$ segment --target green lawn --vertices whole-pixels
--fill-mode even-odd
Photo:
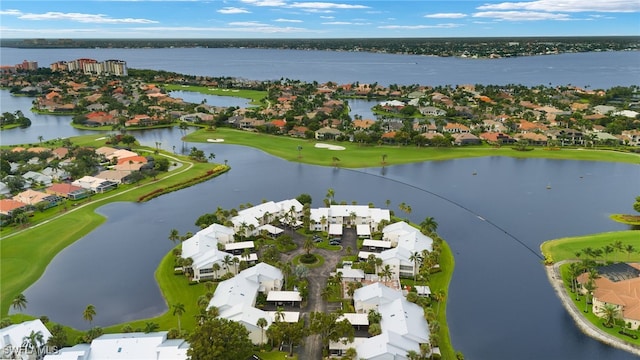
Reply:
[[[441,271],[432,275],[429,282],[431,291],[433,293],[442,289],[448,298],[448,291],[450,282],[454,271],[455,263],[453,255],[450,248],[444,240],[442,243],[442,249],[440,257],[440,267]],[[447,310],[447,298],[440,305],[437,315],[437,320],[440,324],[439,345],[443,359],[456,359],[455,350],[452,345],[446,316]]]
[[[168,91],[187,91],[196,92],[209,95],[226,96],[239,97],[252,100],[251,103],[255,105],[260,105],[267,95],[266,91],[240,89],[227,89],[215,88],[200,86],[192,86],[172,84],[162,84],[161,87]]]
[[[186,136],[186,141],[195,142],[207,142],[207,139],[224,139],[224,143],[244,145],[258,148],[270,154],[287,160],[317,165],[351,168],[377,167],[382,166],[382,158],[385,154],[385,165],[403,164],[427,161],[489,156],[506,156],[520,158],[540,158],[618,162],[640,164],[640,155],[629,153],[603,150],[577,149],[547,150],[543,148],[536,148],[531,151],[517,151],[507,147],[473,146],[442,148],[433,148],[409,146],[365,146],[347,142],[321,141],[325,143],[341,146],[346,149],[340,151],[314,147],[319,141],[294,138],[286,136],[270,135],[226,128],[218,128],[214,130],[200,129]]]
[[[572,260],[577,259],[576,252],[581,252],[581,250],[590,247],[594,249],[609,245],[617,241],[621,241],[624,246],[633,244],[637,251],[630,255],[624,252],[615,251],[609,260],[616,261],[640,261],[640,253],[636,252],[640,250],[640,232],[632,230],[627,231],[611,232],[575,237],[558,239],[544,242],[541,246],[541,250],[544,257],[550,262],[558,262],[564,260]]]

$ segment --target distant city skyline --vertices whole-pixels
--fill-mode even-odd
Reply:
[[[369,1],[344,0],[328,1],[250,0],[93,0],[75,1],[23,0],[3,0],[0,9],[0,37],[5,38],[284,38],[366,38],[389,37],[519,37],[542,36],[601,36],[640,35],[640,0],[609,0],[459,1],[455,0]]]

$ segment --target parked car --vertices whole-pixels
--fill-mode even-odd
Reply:
[[[341,243],[341,238],[332,238],[331,237],[330,242],[332,241],[336,242]]]
[[[335,241],[333,240],[328,243],[331,245],[340,245],[342,244],[338,241]]]

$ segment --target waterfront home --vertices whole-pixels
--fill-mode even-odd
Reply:
[[[217,307],[220,317],[241,323],[249,332],[249,337],[254,344],[266,343],[267,339],[263,334],[263,330],[256,324],[261,317],[267,321],[267,325],[264,329],[265,330],[275,321],[295,322],[299,321],[299,311],[269,311],[258,308],[256,303],[259,293],[265,294],[268,302],[271,295],[271,301],[282,304],[291,302],[298,303],[294,306],[299,307],[300,295],[297,291],[281,291],[283,284],[283,275],[279,269],[265,263],[260,263],[242,271],[232,278],[219,283],[210,302],[208,307]]]
[[[130,183],[131,179],[132,171],[128,170],[105,170],[94,176],[97,178],[105,180],[110,181],[117,184],[123,184]]]
[[[602,309],[607,305],[613,305],[619,313],[619,318],[630,325],[631,329],[640,329],[640,263],[616,263],[595,268],[601,277],[594,280],[595,284],[595,290],[593,291],[592,312],[598,316],[603,316]],[[584,286],[589,280],[588,273],[582,273],[577,279],[579,284]],[[581,292],[586,292],[583,286]]]
[[[303,206],[297,199],[291,199],[278,202],[270,201],[238,211],[238,214],[230,219],[234,226],[234,231],[238,234],[245,237],[257,235],[263,226],[267,225],[276,220],[284,224],[295,227],[301,225],[300,220],[302,216]]]
[[[89,190],[95,193],[103,193],[117,188],[117,183],[111,181],[98,178],[91,176],[85,176],[72,182],[72,185],[80,187],[84,189]]]
[[[167,339],[167,331],[161,331],[159,332],[144,333],[140,332],[105,334],[95,339],[89,344],[79,344],[72,347],[66,347],[59,350],[56,353],[45,356],[44,360],[97,360],[108,359],[131,360],[186,360],[189,344],[183,339]]]
[[[2,359],[16,359],[25,360],[36,359],[38,355],[46,352],[46,342],[52,335],[39,318],[35,320],[27,321],[0,329],[0,348],[2,352]],[[42,335],[42,342],[33,344],[28,340],[31,334],[38,334]]]
[[[344,226],[351,227],[355,227],[359,237],[370,237],[371,233],[377,231],[379,224],[383,221],[390,222],[390,213],[388,209],[372,208],[365,205],[332,205],[329,207],[310,209],[310,230],[327,232],[331,235],[342,235]]]
[[[218,243],[227,243],[224,241],[229,241],[229,237],[233,238],[233,230],[218,224],[214,224],[200,231],[182,243],[182,252],[181,257],[185,259],[189,258],[192,259],[192,263],[189,267],[193,273],[192,280],[196,281],[207,280],[211,280],[227,272],[235,273],[236,267],[229,263],[225,263],[226,259],[232,259],[233,254],[219,250]],[[213,270],[213,263],[217,263],[222,271],[222,274],[216,274]]]
[[[0,199],[0,213],[1,215],[12,216],[14,212],[18,211],[16,210],[26,209],[29,205],[25,203],[16,200],[10,199]]]
[[[382,240],[364,240],[363,247],[358,254],[358,258],[363,259],[367,259],[371,254],[383,260],[383,267],[388,265],[391,272],[391,277],[395,282],[401,277],[409,278],[414,276],[419,267],[419,263],[413,259],[414,254],[421,254],[424,252],[431,252],[433,249],[433,239],[421,233],[419,230],[405,222],[401,221],[387,226],[382,229],[383,235]]]
[[[78,200],[84,198],[88,196],[87,190],[86,190],[81,187],[73,185],[69,183],[58,183],[52,185],[45,190],[46,193],[70,199],[71,200]]]
[[[333,355],[341,356],[349,348],[355,348],[357,353],[356,359],[405,359],[408,351],[415,351],[420,354],[422,345],[429,345],[430,330],[424,316],[424,311],[421,307],[406,300],[401,291],[392,289],[380,283],[375,283],[358,289],[354,293],[354,304],[357,314],[367,314],[371,311],[377,311],[381,316],[380,326],[381,334],[370,337],[356,337],[352,343],[330,342],[330,350]],[[362,316],[349,316],[345,317],[353,325],[369,325]]]
[[[28,205],[35,205],[44,202],[48,203],[48,207],[55,206],[62,199],[58,196],[30,189],[28,189],[19,193],[12,198],[15,200],[24,203]]]

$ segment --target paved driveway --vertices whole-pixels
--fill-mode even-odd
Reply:
[[[322,289],[326,286],[327,280],[330,275],[335,269],[342,257],[346,255],[346,248],[350,246],[354,254],[357,248],[356,243],[357,236],[354,229],[346,229],[342,237],[342,250],[338,251],[333,251],[322,249],[315,249],[313,253],[324,257],[325,261],[323,265],[317,268],[312,268],[307,278],[309,294],[306,304],[301,310],[301,314],[305,319],[308,322],[310,312],[327,312],[328,308],[326,303],[321,296]],[[299,348],[298,355],[301,360],[322,360],[322,342],[320,336],[316,335],[312,335],[307,337],[302,347]],[[298,245],[297,249],[289,253],[281,255],[281,261],[290,261],[297,255],[304,253],[302,246],[306,237],[293,231],[286,229],[285,233],[292,236],[294,242]]]

